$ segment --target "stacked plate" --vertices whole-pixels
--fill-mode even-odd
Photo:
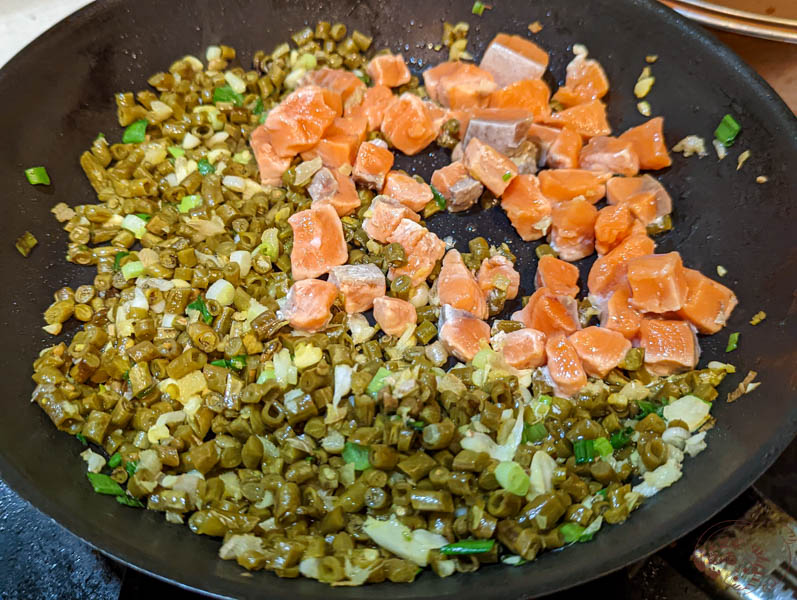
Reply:
[[[797,44],[797,0],[718,0],[714,2],[703,0],[660,0],[684,16],[709,26],[741,34]]]

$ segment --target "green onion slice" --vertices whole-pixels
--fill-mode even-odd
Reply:
[[[612,434],[610,440],[611,445],[614,449],[618,449],[623,447],[627,445],[630,441],[630,435],[632,431],[629,427],[626,430]]]
[[[197,195],[184,195],[181,200],[178,209],[180,213],[187,213],[191,210],[198,207],[202,205],[202,200],[201,196]]]
[[[230,85],[225,85],[214,89],[213,98],[213,103],[224,102],[229,102],[233,103],[237,106],[241,106],[243,102],[243,96],[235,92]]]
[[[604,437],[600,437],[595,440],[593,445],[595,450],[601,457],[606,456],[612,454],[614,449],[609,439]]]
[[[80,433],[78,433],[74,436],[85,446],[89,445],[84,435]]]
[[[485,6],[480,0],[476,0],[473,5],[472,8],[472,14],[479,16],[482,16],[484,11],[486,7]]]
[[[126,506],[138,508],[144,508],[144,504],[136,498],[126,495],[122,495],[116,496],[116,501],[121,504]]]
[[[530,424],[524,424],[522,442],[527,443],[535,443],[543,440],[548,436],[548,432],[545,426],[541,421],[532,425]]]
[[[731,114],[726,114],[717,127],[714,133],[716,139],[726,146],[731,146],[742,129],[740,125]]]
[[[124,132],[122,138],[122,143],[142,143],[146,138],[146,131],[148,124],[148,120],[142,119],[134,122],[127,127]]]
[[[124,495],[125,493],[124,489],[108,475],[100,473],[86,473],[87,477],[92,485],[96,493],[118,496]]]
[[[357,470],[364,470],[371,467],[368,457],[369,455],[369,447],[352,442],[346,442],[342,454],[344,462],[353,464],[356,471]]]
[[[505,182],[509,181],[512,177],[513,176],[511,172],[512,171],[506,171],[502,176],[502,180]]]
[[[108,465],[111,468],[115,468],[119,466],[121,464],[122,460],[121,454],[118,452],[116,452],[109,458]]]
[[[392,373],[384,367],[380,367],[371,380],[366,390],[368,394],[375,398],[380,390],[384,387],[386,378]]]
[[[444,196],[437,190],[435,186],[431,185],[431,189],[436,203],[438,207],[442,210],[446,210],[446,200]]]
[[[576,523],[568,522],[560,526],[559,529],[563,537],[565,543],[572,543],[578,541],[585,531],[584,527]]]
[[[523,468],[517,463],[513,461],[503,461],[497,465],[494,472],[496,479],[501,487],[510,492],[518,496],[524,497],[528,492],[530,484],[529,477]]]
[[[576,441],[573,445],[573,449],[575,457],[575,464],[581,464],[591,462],[595,456],[594,445],[594,441],[583,439]]]
[[[114,257],[113,270],[115,271],[119,271],[121,267],[120,263],[122,259],[130,254],[129,252],[117,252]]]
[[[185,151],[182,147],[178,146],[170,146],[167,150],[172,157],[177,158],[185,155]]]
[[[213,318],[208,309],[204,301],[201,296],[193,302],[188,305],[186,309],[191,309],[199,311],[204,321],[208,324],[212,322]]]
[[[730,352],[737,349],[739,340],[740,334],[739,332],[735,332],[730,334],[727,345],[725,351]]]
[[[128,461],[125,465],[125,469],[129,476],[132,477],[135,473],[137,470],[138,465],[138,461]]]
[[[28,182],[33,185],[50,185],[51,181],[45,167],[41,166],[28,168],[24,170]]]
[[[198,161],[197,166],[198,171],[204,176],[205,175],[210,174],[215,172],[215,167],[209,162],[207,158],[203,158]]]
[[[496,541],[492,538],[487,540],[463,540],[443,546],[439,549],[442,554],[447,555],[456,555],[479,554],[491,551]]]

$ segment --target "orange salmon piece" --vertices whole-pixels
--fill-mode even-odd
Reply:
[[[264,125],[270,134],[271,144],[278,155],[284,157],[292,157],[315,146],[338,115],[337,111],[329,106],[323,88],[311,85],[299,88],[284,98],[281,103],[270,111]]]
[[[630,305],[642,312],[665,313],[679,310],[687,299],[688,287],[681,258],[677,251],[664,254],[652,254],[629,260],[627,264],[627,278],[632,291]]]
[[[417,222],[421,221],[419,215],[392,197],[381,195],[374,198],[370,206],[369,215],[363,222],[363,228],[370,238],[384,244],[404,218]]]
[[[690,325],[686,321],[672,320],[659,320],[646,318],[642,320],[639,332],[639,344],[645,351],[645,365],[647,370],[654,375],[664,376],[693,369],[697,366],[699,355],[699,347],[694,333]]]
[[[630,306],[629,302],[631,293],[630,288],[627,283],[622,283],[611,295],[605,305],[601,310],[600,326],[619,333],[629,340],[633,340],[637,336],[642,320],[642,316],[640,312]]]
[[[368,131],[374,131],[380,129],[386,110],[398,99],[387,86],[381,85],[377,85],[366,89],[361,103],[346,112],[346,116],[360,116],[367,119],[368,127]]]
[[[583,145],[582,136],[568,127],[559,128],[537,124],[533,124],[528,130],[528,139],[538,145],[541,150],[541,164],[545,164],[552,169],[576,169],[579,165],[579,154]]]
[[[550,169],[542,171],[538,174],[541,192],[553,202],[567,202],[581,195],[589,203],[594,204],[604,197],[606,193],[606,183],[611,177],[611,173],[601,173],[580,169]]]
[[[438,298],[441,305],[449,305],[457,309],[465,311],[480,319],[486,319],[489,313],[485,296],[474,275],[465,265],[460,254],[457,250],[451,249],[444,257],[440,273],[435,283]]]
[[[520,276],[513,264],[509,259],[504,256],[499,254],[489,258],[484,259],[478,271],[476,279],[486,298],[492,289],[499,289],[504,291],[508,300],[516,298],[519,292]]]
[[[607,172],[627,176],[635,176],[639,170],[639,159],[631,144],[618,138],[607,136],[597,136],[590,139],[588,143],[583,147],[579,154],[579,166],[583,169],[601,172]]]
[[[253,130],[250,137],[250,143],[259,169],[261,184],[276,186],[282,184],[282,174],[290,167],[291,161],[291,157],[284,158],[279,156],[274,149],[270,142],[270,134],[263,124]]]
[[[535,120],[546,118],[552,113],[549,104],[550,96],[550,90],[545,82],[540,79],[523,79],[512,83],[500,89],[496,90],[490,95],[488,105],[491,108],[520,109],[531,112]]]
[[[635,215],[646,225],[652,221],[672,212],[672,199],[664,187],[654,178],[647,174],[636,177],[612,177],[606,184],[606,193],[609,204],[620,204],[627,203]]]
[[[344,265],[333,267],[330,271],[328,281],[337,287],[343,297],[345,311],[350,314],[363,312],[373,307],[375,298],[384,296],[386,292],[386,281],[381,269],[374,264]]]
[[[472,64],[458,61],[450,61],[439,64],[423,73],[426,90],[430,98],[444,107],[454,109],[468,109],[486,107],[489,102],[490,95],[497,87],[490,73]]]
[[[678,316],[691,322],[702,334],[714,334],[724,327],[727,321],[738,302],[734,293],[728,288],[693,269],[684,269],[684,273],[688,287],[687,296],[680,310],[677,312]]]
[[[433,270],[438,260],[442,259],[445,253],[445,243],[433,233],[412,220],[405,218],[387,238],[388,243],[398,243],[404,248],[407,264],[397,268],[393,267],[389,270],[388,276],[391,281],[401,275],[407,275],[411,278],[413,287],[423,283]]]
[[[533,369],[542,366],[545,362],[546,357],[545,348],[546,337],[544,333],[530,328],[525,328],[507,333],[503,337],[501,350],[507,364],[516,369]]]
[[[407,92],[403,94],[386,109],[381,126],[381,131],[389,141],[391,145],[408,155],[413,155],[424,149],[438,136],[431,115],[421,99],[412,93]]]
[[[431,184],[446,200],[446,207],[451,212],[458,212],[466,210],[474,205],[483,192],[484,188],[482,184],[471,177],[461,161],[455,161],[450,164],[435,171],[431,178]]]
[[[539,259],[534,281],[535,289],[548,288],[553,294],[568,296],[575,298],[579,291],[578,281],[579,275],[578,268],[570,263],[559,259],[551,255],[545,255]]]
[[[345,164],[351,165],[355,159],[358,146],[351,137],[342,137],[331,138],[323,138],[311,149],[301,153],[303,160],[312,160],[313,158],[320,157],[324,166],[333,169],[337,169]]]
[[[540,79],[547,68],[549,61],[549,56],[544,50],[532,42],[517,35],[499,33],[490,43],[484,54],[480,64],[481,68],[492,74],[499,86],[504,87],[523,79]]]
[[[371,59],[366,68],[366,72],[376,85],[384,85],[388,87],[397,87],[410,82],[411,75],[402,55],[382,54]]]
[[[311,71],[306,74],[302,81],[302,85],[312,85],[331,90],[340,94],[344,109],[359,104],[362,99],[366,89],[365,83],[350,71],[342,69],[335,69],[325,67]]]
[[[586,138],[597,136],[607,136],[611,134],[611,129],[607,119],[605,105],[599,100],[593,100],[551,114],[543,123],[570,128]]]
[[[383,189],[381,194],[391,197],[395,199],[415,212],[421,211],[433,198],[433,194],[429,185],[423,182],[418,181],[405,173],[397,171],[390,171],[386,177]]]
[[[533,175],[522,174],[513,178],[501,198],[501,206],[515,229],[524,241],[533,241],[545,236],[550,226],[552,208],[550,200],[541,192],[538,178]]]
[[[299,330],[312,332],[322,330],[329,322],[331,318],[331,308],[337,297],[338,293],[337,287],[330,282],[316,279],[303,279],[294,283],[287,293],[285,306],[280,310],[281,317],[288,320],[291,327]]]
[[[568,65],[566,69],[566,84],[558,89],[552,98],[564,106],[569,107],[602,98],[609,90],[609,81],[601,65],[597,60],[589,59],[584,55],[577,55]]]
[[[443,344],[447,351],[463,362],[470,362],[482,347],[486,347],[490,339],[490,326],[485,322],[475,317],[468,312],[456,309],[447,305],[442,305],[438,325],[438,337]]]
[[[334,138],[338,136],[345,137],[350,137],[357,140],[357,145],[365,141],[368,126],[368,122],[367,118],[361,115],[354,115],[352,116],[336,118],[326,131],[324,135],[325,138]]]
[[[385,147],[373,142],[365,142],[360,145],[352,171],[352,175],[355,181],[360,184],[376,190],[382,189],[387,174],[393,166],[394,158],[393,153]]]
[[[541,288],[533,293],[525,307],[511,315],[511,319],[522,323],[527,327],[541,331],[547,335],[563,331],[567,336],[580,328],[577,303],[573,297],[558,295],[546,288]]]
[[[592,326],[575,332],[567,338],[575,349],[587,374],[594,377],[603,378],[620,364],[632,346],[630,341],[617,332],[604,328]]]
[[[653,117],[643,124],[629,129],[619,136],[620,140],[630,143],[639,158],[640,169],[647,170],[656,170],[668,167],[672,164],[667,148],[666,141],[663,134],[663,117]]]
[[[549,336],[546,342],[545,347],[547,358],[547,369],[557,394],[566,397],[572,396],[587,384],[587,377],[580,358],[575,348],[564,335],[560,333],[553,336]]]
[[[593,263],[588,276],[588,287],[590,294],[598,298],[604,298],[626,280],[626,265],[631,259],[654,253],[655,244],[652,239],[645,234],[635,234],[625,239],[606,255],[600,257]]]
[[[334,207],[330,204],[320,204],[292,215],[287,219],[293,230],[293,246],[291,252],[291,266],[293,280],[298,280],[314,278],[328,272],[332,267],[345,264],[348,258],[348,252],[340,219]]]
[[[466,147],[462,163],[473,178],[479,181],[496,196],[500,197],[509,185],[512,179],[518,175],[517,165],[493,148],[474,137],[470,141]]]
[[[551,215],[551,229],[549,235],[549,243],[561,259],[572,262],[593,254],[594,248],[595,224],[598,212],[594,205],[583,199],[577,198],[567,202],[554,204]]]
[[[360,207],[361,202],[352,179],[342,174],[336,169],[331,170],[325,167],[315,174],[307,188],[308,193],[312,199],[312,206],[317,206],[321,204],[331,204],[339,216],[343,217],[352,213]]]
[[[397,336],[401,336],[409,325],[414,325],[417,321],[417,313],[415,307],[409,302],[398,298],[383,296],[374,299],[373,303],[374,309],[373,313],[376,321],[384,332],[390,335]]]
[[[628,205],[610,205],[599,210],[595,225],[595,246],[599,255],[607,254],[625,239],[634,234],[645,234],[644,226],[634,215]]]

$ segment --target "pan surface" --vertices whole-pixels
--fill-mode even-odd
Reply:
[[[417,599],[451,597],[510,600],[544,594],[597,577],[649,554],[703,522],[753,482],[773,461],[797,431],[797,295],[797,212],[792,194],[797,190],[797,122],[775,93],[730,51],[664,7],[644,0],[501,0],[480,19],[470,14],[470,0],[405,0],[401,2],[232,0],[223,3],[189,0],[124,2],[115,0],[89,6],[50,29],[0,71],[0,128],[2,139],[0,220],[6,237],[0,248],[4,303],[0,319],[0,379],[3,389],[0,429],[0,476],[24,498],[86,541],[119,560],[176,584],[221,596],[242,597],[364,599],[374,596]],[[55,429],[41,410],[27,401],[33,388],[30,365],[40,348],[54,342],[41,329],[41,315],[57,287],[89,282],[90,271],[64,262],[66,237],[48,211],[56,202],[84,203],[95,198],[78,165],[78,157],[100,130],[113,140],[120,137],[112,96],[115,91],[144,89],[147,77],[189,52],[201,57],[209,44],[225,43],[236,47],[245,67],[256,49],[270,50],[293,32],[320,19],[342,22],[376,36],[377,46],[402,51],[415,67],[444,59],[425,45],[439,41],[442,20],[471,22],[469,49],[477,56],[499,30],[528,36],[527,25],[538,19],[545,28],[534,39],[552,53],[552,79],[562,82],[572,43],[584,43],[605,68],[613,86],[608,101],[610,121],[617,132],[643,121],[631,91],[649,53],[660,57],[652,67],[657,80],[649,99],[655,114],[664,114],[669,145],[691,133],[710,139],[722,115],[733,112],[744,128],[728,159],[675,157],[673,167],[657,174],[675,200],[675,230],[657,238],[659,253],[679,249],[687,264],[712,276],[718,263],[729,270],[723,281],[735,290],[741,303],[723,334],[702,340],[705,359],[732,360],[741,371],[721,388],[722,398],[750,368],[757,371],[763,386],[731,406],[718,400],[713,412],[719,424],[708,433],[709,450],[685,463],[683,480],[657,495],[620,527],[608,527],[591,542],[546,555],[523,567],[494,566],[444,579],[425,573],[412,585],[383,584],[361,588],[330,588],[311,580],[283,580],[261,572],[245,578],[236,563],[216,559],[219,542],[165,523],[162,514],[126,508],[92,492],[85,480],[80,444]],[[465,240],[479,234],[494,242],[512,240],[528,295],[535,266],[533,244],[523,247],[500,209],[464,215],[437,215],[429,224],[439,234]],[[438,152],[399,164],[427,176],[446,159]],[[24,179],[23,168],[46,164],[54,184],[31,188]],[[22,259],[11,242],[26,229],[41,241],[27,261]],[[728,332],[741,331],[740,349],[727,355],[723,352]],[[745,148],[753,154],[739,173],[735,157]],[[769,315],[757,328],[747,322],[760,309]],[[755,183],[757,175],[766,175],[768,183]]]

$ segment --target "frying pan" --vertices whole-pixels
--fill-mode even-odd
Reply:
[[[405,0],[401,2],[232,0],[221,3],[190,0],[124,2],[117,0],[93,4],[50,29],[0,71],[0,181],[4,182],[0,214],[5,240],[0,246],[0,267],[5,300],[0,315],[0,378],[4,389],[0,427],[0,476],[24,498],[81,538],[114,558],[176,584],[219,596],[291,598],[367,599],[376,595],[412,599],[451,597],[507,600],[544,594],[594,578],[650,554],[710,517],[752,483],[773,461],[797,431],[797,340],[795,283],[797,279],[796,213],[793,195],[797,187],[797,121],[769,87],[727,49],[664,7],[642,0],[558,0],[554,1],[500,0],[480,18],[470,15],[471,0]],[[608,101],[610,121],[617,132],[642,122],[631,91],[648,54],[659,54],[650,101],[655,114],[664,114],[670,146],[689,133],[710,137],[724,113],[733,113],[744,128],[728,159],[675,157],[674,166],[658,175],[675,199],[674,230],[657,238],[659,252],[679,249],[688,265],[713,276],[717,263],[729,270],[723,281],[735,289],[741,303],[723,334],[701,340],[705,358],[731,359],[741,371],[726,384],[721,397],[750,369],[758,371],[761,388],[732,405],[717,401],[713,412],[719,425],[708,433],[709,449],[685,464],[683,480],[654,497],[620,527],[607,527],[590,544],[579,544],[520,567],[490,566],[472,574],[441,579],[425,573],[412,585],[381,584],[362,588],[330,588],[311,580],[282,580],[263,572],[246,578],[233,562],[217,560],[218,540],[193,535],[184,527],[166,524],[161,514],[126,508],[90,490],[76,440],[56,431],[41,410],[27,401],[33,388],[30,365],[40,348],[54,341],[41,331],[43,312],[57,287],[89,282],[90,271],[64,262],[66,237],[48,212],[56,202],[83,203],[95,198],[78,165],[78,157],[100,130],[113,140],[120,137],[112,99],[114,91],[144,89],[147,77],[188,52],[200,56],[208,45],[222,42],[236,46],[246,67],[255,49],[272,49],[292,32],[321,19],[344,22],[376,37],[376,46],[404,52],[414,69],[443,59],[424,45],[440,40],[441,20],[472,22],[469,47],[476,57],[499,30],[528,36],[527,25],[538,19],[545,27],[534,39],[552,52],[550,79],[561,83],[572,43],[584,43],[605,68],[613,86]],[[438,233],[463,241],[482,234],[494,243],[507,239],[518,256],[525,294],[529,293],[535,265],[533,245],[522,245],[500,209],[493,209],[464,215],[437,215],[429,224]],[[427,176],[446,159],[440,151],[398,164]],[[21,258],[10,242],[27,229],[41,241],[27,261]],[[34,188],[25,183],[23,168],[44,164],[54,184]],[[723,350],[730,331],[741,331],[740,349],[726,356]],[[737,173],[736,154],[747,147],[753,155]],[[760,309],[769,317],[754,328],[747,321]],[[755,183],[757,174],[769,177],[766,184]]]

